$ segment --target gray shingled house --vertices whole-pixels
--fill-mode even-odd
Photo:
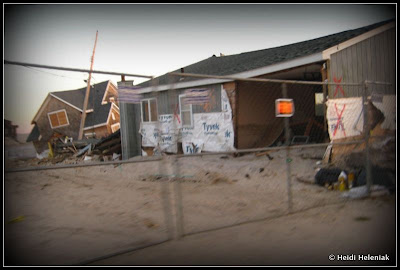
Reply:
[[[26,141],[33,142],[38,153],[40,153],[48,148],[47,143],[53,136],[67,136],[76,140],[78,139],[81,118],[86,88],[79,89],[53,92],[49,93],[31,122],[34,126]],[[109,80],[93,85],[90,91],[84,130],[84,137],[89,138],[100,138],[105,137],[119,129],[119,110],[117,96],[118,96],[117,87]]]
[[[275,117],[275,99],[280,98],[282,93],[280,86],[272,83],[258,83],[227,79],[201,78],[173,76],[166,74],[133,87],[124,82],[118,83],[119,90],[126,91],[131,89],[142,96],[140,102],[132,103],[120,100],[122,149],[124,159],[143,154],[151,154],[156,149],[172,153],[192,151],[201,144],[204,151],[222,151],[234,148],[239,149],[253,148],[269,146],[277,141],[283,131],[283,120]],[[263,78],[295,80],[358,83],[368,80],[389,82],[394,85],[381,88],[368,87],[369,94],[378,91],[382,94],[395,94],[396,63],[395,65],[396,45],[395,21],[391,20],[360,28],[288,45],[233,55],[213,56],[197,63],[179,69],[173,72],[227,76],[242,78]],[[324,109],[317,109],[316,96],[324,95],[330,98],[337,97],[346,93],[346,97],[356,97],[361,95],[359,87],[343,87],[339,90],[332,85],[325,92],[322,86],[288,85],[288,97],[294,99],[296,113],[290,120],[291,129],[303,136],[306,130],[311,141],[320,142],[327,138],[324,120]],[[207,89],[212,95],[205,105],[187,104],[183,102],[188,90]],[[197,135],[202,132],[215,136],[208,145]],[[182,137],[190,132],[193,148],[189,147]],[[162,145],[167,140],[171,140],[174,147]],[[172,127],[178,127],[179,131],[171,132]],[[233,140],[224,139],[222,132]],[[227,121],[232,125],[221,128]],[[215,147],[219,144],[229,147]]]

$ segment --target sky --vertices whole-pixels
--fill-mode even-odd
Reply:
[[[275,47],[312,39],[376,23],[396,17],[396,4],[367,5],[357,4],[189,4],[45,4],[29,5],[3,4],[3,55],[4,60],[55,66],[84,69],[89,69],[97,30],[98,37],[93,66],[94,70],[158,76],[221,53],[229,55]],[[3,111],[4,119],[10,120],[19,126],[17,133],[29,133],[32,128],[31,121],[49,92],[76,89],[86,87],[87,73],[82,73],[33,68],[3,64]],[[120,77],[93,73],[92,82],[96,83],[111,79],[116,84]],[[126,77],[126,80],[134,80],[135,85],[147,79]]]

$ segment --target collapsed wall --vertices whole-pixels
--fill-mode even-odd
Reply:
[[[365,136],[364,113],[362,103],[362,98],[345,98],[327,101],[327,118],[330,138],[332,142],[336,143],[358,141],[363,141],[362,143],[345,145],[333,145],[330,157],[330,163],[338,167],[349,170],[360,169],[364,167],[366,162],[365,149],[366,145],[365,140]],[[370,132],[369,147],[369,157],[372,166],[388,169],[394,171],[396,170],[396,141],[395,96],[389,94],[378,101],[371,99],[368,102],[368,125],[367,127]]]

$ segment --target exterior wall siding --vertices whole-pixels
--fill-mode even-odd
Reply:
[[[180,113],[178,104],[178,96],[184,93],[185,89],[178,89],[174,90],[161,91],[154,93],[149,93],[144,95],[144,98],[157,98],[158,115],[169,114]],[[221,112],[221,84],[216,85],[211,85],[207,86],[203,86],[211,90],[211,97],[210,104],[202,105],[192,105],[193,113]]]
[[[132,104],[119,102],[120,112],[120,122],[122,151],[123,159],[128,159],[134,156],[141,155],[142,148],[141,145],[141,136],[139,133],[141,118],[141,111],[140,104]],[[175,90],[170,90],[144,94],[144,99],[151,98],[157,98],[157,103],[158,115],[180,113],[179,108],[178,96],[188,89],[177,89]],[[221,87],[220,83],[215,85],[204,86],[210,89],[212,93],[210,105],[192,105],[193,113],[198,113],[221,112]]]
[[[371,85],[368,86],[368,96],[372,93],[387,94],[395,94],[396,78],[396,36],[395,29],[392,28],[377,35],[362,41],[347,48],[331,55],[330,64],[330,74],[329,81],[333,82],[341,80],[342,83],[360,83],[366,80],[375,81],[388,82],[392,84],[391,86]],[[346,97],[362,96],[362,87],[354,86],[342,86]],[[329,86],[329,98],[343,98],[341,91],[336,91],[336,86]]]
[[[37,122],[37,126],[42,137],[40,141],[35,144],[36,150],[40,153],[48,148],[47,143],[53,134],[55,132],[71,137],[75,140],[78,139],[80,125],[81,113],[77,110],[53,97],[50,97],[49,102],[43,110]],[[50,112],[56,111],[65,109],[70,125],[52,129],[49,121],[48,114]]]
[[[132,104],[120,102],[119,104],[120,112],[120,122],[121,138],[122,158],[125,160],[131,157],[137,156],[141,155],[141,136],[139,133],[140,123],[141,119],[140,104]]]
[[[101,139],[100,138],[106,137],[111,134],[111,128],[108,125],[104,126],[98,127],[94,129],[95,135],[96,133],[95,138]]]

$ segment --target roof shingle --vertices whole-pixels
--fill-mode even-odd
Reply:
[[[85,121],[85,127],[89,127],[100,124],[105,123],[107,120],[111,104],[109,103],[102,105],[101,103],[109,81],[106,81],[96,84],[91,87],[87,109],[93,109],[93,112],[87,113]],[[54,92],[50,93],[82,110],[84,101],[85,95],[87,88],[79,88],[81,89],[62,91]]]
[[[326,36],[314,39],[283,46],[272,48],[219,57],[214,56],[188,66],[184,67],[184,73],[190,73],[208,75],[226,76],[267,66],[277,63],[313,54],[325,50],[338,44],[388,23],[394,20],[390,20],[371,25]],[[158,85],[168,84],[171,79],[165,74],[154,79]],[[151,85],[151,80],[138,84],[142,87],[147,87]],[[185,77],[183,81],[191,81],[198,80],[198,78]],[[172,72],[180,72],[180,70],[176,70]]]

